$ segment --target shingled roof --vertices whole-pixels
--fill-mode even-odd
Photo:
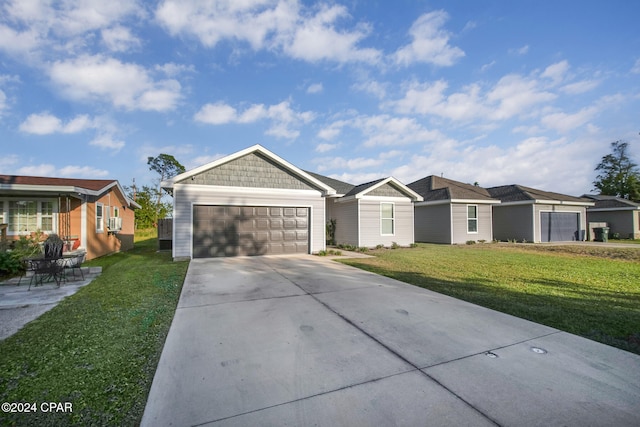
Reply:
[[[583,197],[591,199],[595,202],[595,206],[590,210],[605,209],[626,209],[633,210],[640,209],[640,204],[626,199],[614,196],[598,195],[589,195],[585,194]]]
[[[8,175],[0,175],[0,190],[13,192],[28,191],[36,191],[42,193],[46,193],[51,192],[55,193],[68,192],[77,192],[87,194],[97,195],[106,191],[112,187],[117,187],[132,207],[141,208],[138,204],[127,197],[117,180],[109,179],[87,179],[59,178],[30,176]]]
[[[453,200],[469,200],[493,202],[497,202],[497,200],[491,196],[487,190],[479,186],[468,184],[445,178],[431,175],[406,185],[417,193],[423,196],[425,202],[430,201]]]
[[[544,191],[524,186],[514,184],[487,188],[488,193],[493,197],[502,201],[502,203],[531,201],[532,202],[544,200],[549,201],[572,202],[572,203],[587,204],[592,203],[591,201],[585,198],[576,197],[558,193]]]
[[[27,176],[5,175],[0,175],[0,186],[21,185],[59,187],[74,187],[87,189],[93,191],[98,191],[116,183],[116,180],[75,179],[69,178],[55,178],[47,177]]]
[[[312,172],[308,171],[303,171],[320,181],[336,190],[337,194],[346,194],[350,192],[356,185],[351,184],[332,178]]]

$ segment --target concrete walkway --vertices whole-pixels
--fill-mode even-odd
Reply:
[[[79,272],[76,279],[70,280],[59,287],[53,282],[29,288],[29,277],[23,278],[19,286],[19,278],[13,278],[0,284],[0,341],[14,334],[26,324],[37,318],[57,305],[64,298],[75,293],[81,288],[89,283],[102,272],[102,267],[83,267],[84,280],[80,280]]]
[[[142,422],[142,426],[249,425],[336,426],[500,425],[509,426],[640,426],[640,356],[344,265],[314,256],[293,256],[195,260],[191,262],[177,310],[156,373]]]

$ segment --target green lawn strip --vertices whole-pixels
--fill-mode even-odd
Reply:
[[[7,402],[73,402],[73,413],[0,414],[0,425],[135,425],[139,424],[164,342],[175,311],[188,263],[171,261],[170,254],[156,253],[156,240],[139,241],[133,250],[94,260],[86,264],[103,266],[103,273],[91,283],[63,301],[53,309],[24,327],[21,331],[0,343],[0,401]]]
[[[548,252],[531,247],[525,248],[487,244],[475,246],[420,245],[416,248],[374,251],[375,258],[342,260],[342,262],[457,298],[569,332],[640,354],[640,263],[636,262],[555,250]]]

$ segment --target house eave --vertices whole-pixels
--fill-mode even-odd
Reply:
[[[530,205],[540,204],[551,205],[555,205],[578,206],[587,207],[596,205],[592,202],[577,202],[571,201],[549,200],[537,200],[528,200],[520,201],[506,202],[502,201],[501,204],[503,206]]]
[[[497,204],[501,204],[501,200],[494,200],[472,199],[444,199],[442,200],[426,201],[415,203],[415,207],[426,206],[431,206],[449,204],[455,203],[460,204],[487,204],[492,205]]]
[[[640,206],[638,207],[634,207],[630,206],[628,207],[608,208],[589,208],[588,207],[587,212],[598,212],[617,211],[640,211]]]

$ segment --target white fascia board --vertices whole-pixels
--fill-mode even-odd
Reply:
[[[493,200],[489,201],[485,200],[463,199],[447,199],[443,200],[428,201],[415,203],[415,207],[426,206],[431,206],[456,203],[457,204],[489,204],[493,205],[497,204],[501,204],[501,201],[497,200]]]
[[[587,209],[587,213],[592,212],[598,212],[617,211],[634,211],[639,210],[640,212],[640,205],[639,207],[635,207],[629,206],[630,207],[609,208],[589,208]]]
[[[325,194],[330,195],[336,194],[336,190],[319,180],[313,177],[260,145],[261,144],[257,144],[250,147],[198,167],[169,179],[165,180],[161,182],[161,187],[168,189],[173,188],[176,183],[185,179],[196,175],[249,154],[258,152],[299,176],[321,188]]]
[[[364,201],[376,201],[385,202],[406,203],[410,203],[412,202],[411,198],[407,197],[384,196],[370,196],[365,194],[360,197],[355,197]]]
[[[556,205],[579,206],[586,207],[591,206],[595,206],[595,202],[576,202],[570,201],[548,200],[527,200],[525,201],[503,202],[500,204],[503,206],[527,205],[531,204]]]
[[[302,196],[307,195],[321,196],[323,194],[318,190],[296,189],[263,188],[259,187],[243,187],[221,186],[216,186],[192,184],[175,184],[174,190],[178,190],[184,193],[189,194],[205,193],[211,191],[222,193],[241,194],[245,195],[254,194],[292,195],[293,194]]]
[[[452,204],[453,203],[468,204],[499,204],[503,203],[501,201],[496,199],[490,200],[462,199],[451,199]]]

